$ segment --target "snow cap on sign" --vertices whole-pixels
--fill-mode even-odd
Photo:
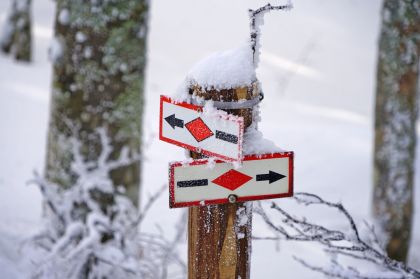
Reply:
[[[257,79],[253,62],[252,50],[248,42],[237,48],[221,52],[214,53],[198,62],[187,75],[186,81],[190,85],[197,85],[205,89],[214,89],[218,90],[249,86]]]
[[[244,139],[243,154],[246,155],[259,155],[273,153],[282,152],[286,151],[280,148],[272,141],[265,138],[264,137],[262,132],[258,131],[255,122],[248,127],[244,135]]]

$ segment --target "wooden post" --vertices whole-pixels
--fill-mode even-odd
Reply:
[[[231,279],[235,278],[250,279],[251,228],[252,230],[252,205],[250,201],[249,203],[238,203],[193,207],[189,208],[188,239],[188,279],[202,278],[211,279]],[[255,82],[252,86],[231,89],[215,90],[204,90],[197,86],[190,88],[190,94],[194,94],[207,100],[231,102],[246,99],[254,99],[259,93]],[[253,108],[239,109],[226,110],[228,113],[243,117],[245,129],[251,125],[253,117]],[[204,157],[200,154],[195,152],[191,152],[191,157],[196,159]]]

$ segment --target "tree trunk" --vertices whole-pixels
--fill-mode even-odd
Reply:
[[[11,10],[6,20],[5,25],[2,36],[0,40],[0,44],[1,48],[4,53],[12,53],[12,54],[16,60],[24,61],[28,62],[31,61],[32,35],[31,37],[31,14],[30,10],[31,6],[31,0],[13,0]]]
[[[64,187],[71,187],[75,180],[75,174],[71,171],[72,155],[68,138],[75,137],[81,144],[81,150],[86,160],[93,161],[97,159],[102,146],[97,131],[99,127],[105,128],[114,150],[109,159],[117,159],[125,148],[131,155],[140,154],[144,77],[146,58],[146,45],[148,6],[148,0],[106,1],[57,0],[57,7],[55,25],[55,36],[49,53],[53,63],[53,86],[46,166],[46,178]],[[140,160],[132,164],[112,171],[111,176],[115,187],[120,186],[125,187],[127,196],[137,205],[138,201],[140,178]],[[96,199],[106,208],[111,198],[99,193]]]
[[[386,249],[390,257],[400,261],[406,261],[410,243],[413,209],[413,194],[416,135],[415,126],[417,114],[419,66],[420,28],[420,6],[418,2],[410,0],[385,0],[382,12],[382,28],[380,36],[377,75],[375,125],[374,175],[373,212],[386,242]]]
[[[188,276],[189,279],[235,279],[239,278],[246,279],[250,279],[251,234],[252,226],[252,202],[240,203],[194,207],[189,208],[189,221],[188,230],[189,238],[188,247],[189,251]],[[258,93],[255,85],[248,88],[239,88],[219,91],[213,90],[207,91],[203,91],[199,88],[193,88],[189,91],[207,100],[211,99],[215,101],[237,101],[241,99],[253,99]],[[228,113],[244,117],[244,126],[247,127],[251,125],[253,117],[253,109],[233,109],[227,111]],[[191,152],[192,158],[197,159],[202,157],[199,153]]]

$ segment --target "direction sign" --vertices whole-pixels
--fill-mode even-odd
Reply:
[[[243,118],[230,115],[221,112],[209,114],[203,113],[203,107],[183,102],[177,102],[165,96],[161,96],[160,103],[160,140],[168,142],[199,153],[226,161],[240,161],[242,157],[243,125]]]
[[[181,207],[202,205],[227,203],[230,201],[236,201],[240,202],[254,200],[270,199],[284,197],[289,197],[293,195],[293,152],[286,152],[282,153],[273,153],[261,155],[255,155],[245,156],[241,167],[236,170],[232,164],[220,161],[216,161],[214,165],[206,159],[196,160],[190,163],[175,162],[170,164],[169,175],[170,207]]]

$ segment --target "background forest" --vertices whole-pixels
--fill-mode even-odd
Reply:
[[[17,48],[0,55],[0,229],[0,278],[49,278],[61,278],[59,274],[48,273],[55,268],[42,263],[40,269],[35,262],[44,254],[27,247],[34,235],[64,235],[57,224],[72,224],[75,213],[68,209],[66,217],[45,221],[45,204],[40,189],[55,189],[50,182],[67,187],[83,183],[77,179],[91,170],[82,162],[92,160],[113,174],[102,174],[100,184],[110,186],[110,193],[126,193],[129,198],[121,202],[101,192],[94,199],[105,212],[120,212],[108,203],[122,205],[128,214],[117,217],[119,224],[110,224],[100,216],[93,216],[77,207],[77,214],[81,219],[110,225],[112,233],[129,223],[137,211],[129,205],[132,200],[146,215],[141,217],[140,233],[128,239],[155,257],[143,265],[156,270],[161,278],[185,278],[183,273],[187,262],[186,209],[169,209],[167,187],[168,162],[186,159],[183,149],[158,141],[159,95],[175,95],[189,71],[198,61],[212,53],[237,47],[249,38],[248,9],[261,7],[267,2],[258,0],[205,1],[183,0],[171,1],[151,0],[148,6],[142,1],[127,1],[127,8],[118,7],[118,16],[114,18],[112,4],[101,12],[110,17],[90,21],[90,15],[83,14],[82,29],[67,23],[71,18],[64,10],[77,10],[77,1],[34,0],[20,2],[31,6],[31,39],[20,36],[20,40],[32,43],[32,51],[17,55]],[[332,202],[341,202],[353,217],[363,236],[371,236],[370,224],[378,225],[372,213],[374,207],[379,216],[384,215],[378,196],[374,196],[374,161],[375,137],[375,96],[377,89],[377,71],[381,31],[386,13],[382,13],[383,1],[341,0],[294,0],[292,11],[267,13],[262,29],[260,62],[256,73],[266,97],[260,105],[261,120],[258,129],[281,148],[295,151],[295,191],[312,193]],[[302,262],[334,270],[334,255],[331,261],[320,242],[282,241],[258,213],[253,216],[251,278],[325,278],[324,274],[302,267]],[[420,200],[420,169],[419,150],[410,145],[410,158],[398,156],[402,152],[392,149],[403,162],[411,162],[401,170],[413,169],[413,207],[411,236],[406,264],[420,271]],[[340,231],[348,231],[348,225],[339,213],[327,207],[314,210],[287,199],[274,200],[290,213]],[[91,94],[93,103],[103,98],[116,106],[104,111],[79,111],[83,99],[59,99],[59,91],[73,90]],[[363,261],[354,263],[344,261],[344,266],[353,266],[368,275],[361,277],[335,266],[335,272],[348,278],[401,278]],[[412,24],[416,45],[412,46],[414,77],[418,81],[419,4],[416,11],[407,22]],[[13,1],[0,1],[0,29],[4,41]],[[68,160],[73,145],[71,140],[65,141],[56,131],[70,136],[78,134],[81,154],[73,153],[70,157],[77,163],[74,168]],[[103,62],[106,68],[84,62],[96,60],[95,56],[105,45],[110,54]],[[109,37],[100,35],[101,21],[109,23],[123,28],[109,30]],[[409,125],[418,128],[411,136],[412,145],[420,135],[420,121],[410,118]],[[65,114],[74,123],[69,126],[67,118],[55,117],[61,107],[71,107]],[[398,202],[409,190],[395,191],[395,200],[384,206]],[[267,211],[271,221],[280,224],[282,220],[275,212]],[[109,80],[103,89],[91,86],[101,78]],[[63,50],[65,44],[75,51],[68,57]],[[137,37],[125,36],[125,30],[136,30]],[[113,160],[114,166],[102,158],[104,151]],[[135,264],[128,263],[121,272],[139,267]],[[418,105],[418,84],[412,102]],[[25,26],[22,21],[17,25],[21,35]],[[57,243],[49,243],[41,242],[58,250]],[[113,184],[124,185],[126,189],[112,188]],[[24,60],[29,57],[31,62],[15,61],[14,57]],[[125,92],[115,97],[111,90]],[[57,208],[66,202],[57,198]],[[98,123],[108,124],[104,131]],[[144,277],[149,274],[140,268]],[[57,229],[45,230],[49,225]],[[380,234],[380,226],[374,230]]]

